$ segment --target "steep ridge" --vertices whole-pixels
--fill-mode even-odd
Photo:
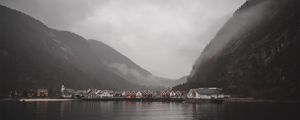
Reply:
[[[115,89],[120,90],[124,89],[128,90],[133,89],[164,89],[175,85],[179,82],[174,80],[158,77],[153,75],[148,71],[139,66],[128,58],[109,46],[97,40],[88,40],[72,32],[56,30],[48,27],[39,21],[25,14],[0,5],[0,13],[1,17],[0,22],[0,90],[0,96],[3,96],[7,95],[9,90],[24,90],[42,88],[49,88],[53,93],[61,84],[65,84],[68,87],[79,89],[95,88],[104,89]]]
[[[186,89],[198,87],[223,87],[226,93],[242,96],[249,96],[261,98],[284,99],[300,99],[300,83],[298,79],[300,78],[300,54],[297,52],[300,51],[300,35],[300,10],[298,6],[300,2],[296,0],[248,0],[242,7],[235,12],[233,16],[223,27],[212,41],[208,44],[195,64],[186,84],[174,88],[177,89]]]
[[[0,96],[4,96],[7,95],[9,90],[24,90],[42,88],[48,88],[52,91],[55,91],[62,83],[69,87],[79,89],[90,88],[113,89],[129,89],[144,88],[138,84],[132,83],[109,70],[104,63],[100,62],[99,58],[94,54],[90,44],[87,40],[80,36],[70,32],[64,31],[60,31],[49,28],[39,21],[29,16],[22,13],[0,5],[0,17],[1,15],[0,24]]]

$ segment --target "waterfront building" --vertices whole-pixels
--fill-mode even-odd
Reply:
[[[136,92],[136,96],[134,97],[138,98],[142,98],[143,96],[142,92],[141,91],[137,91],[139,92]]]
[[[100,98],[113,98],[114,94],[115,93],[111,90],[99,90],[99,93],[98,90],[96,94],[100,96]]]
[[[170,90],[163,90],[162,92],[161,90],[160,97],[163,98],[170,98]]]
[[[154,92],[150,90],[145,90],[142,92],[143,98],[152,98],[154,96]]]
[[[190,89],[187,95],[187,98],[194,99],[217,99],[224,98],[224,94],[222,93],[222,89],[220,88],[198,88],[196,89]]]
[[[72,98],[73,96],[74,94],[75,96],[75,92],[76,93],[74,89],[65,88],[65,87],[63,84],[61,87],[61,97],[66,98]]]
[[[100,98],[100,95],[96,94],[100,92],[99,90],[93,89],[88,89],[86,94],[84,96],[85,99],[95,99]]]
[[[48,97],[48,89],[37,89],[37,97]]]
[[[122,97],[128,97],[125,95],[127,95],[126,91],[123,91],[121,94]]]
[[[136,91],[126,91],[122,93],[122,96],[128,98],[135,98],[136,96]]]
[[[85,96],[83,95],[86,95],[88,91],[89,90],[76,90],[74,96],[76,98],[81,98]]]
[[[176,94],[175,91],[170,91],[169,95],[171,99],[172,98],[176,98]]]
[[[37,95],[36,91],[35,91],[31,89],[32,90],[30,90],[26,92],[24,93],[26,93],[25,96],[26,97],[31,98],[36,96]]]
[[[123,96],[123,92],[115,91],[117,92],[114,92],[113,96],[116,97],[122,97]]]
[[[152,97],[155,98],[160,98],[161,97],[160,94],[162,92],[158,91],[152,91]]]
[[[176,98],[183,98],[183,92],[179,91],[176,91],[175,94]]]

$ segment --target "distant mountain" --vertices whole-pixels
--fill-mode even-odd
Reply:
[[[242,7],[235,12],[233,16],[223,27],[212,41],[208,44],[195,64],[191,73],[188,78],[188,82],[183,85],[175,87],[177,89],[186,89],[198,87],[223,87],[225,92],[240,96],[249,96],[261,98],[294,99],[300,99],[300,73],[299,75],[300,67],[300,15],[299,0],[248,0]]]
[[[103,43],[96,40],[87,40],[90,44],[94,54],[100,59],[102,64],[103,62],[109,70],[114,73],[133,83],[144,86],[147,86],[151,88],[158,88],[156,89],[170,87],[177,85],[178,85],[176,80],[173,80],[165,78],[158,77],[153,75],[148,71],[139,66],[132,61],[128,58],[120,53],[109,46]]]
[[[40,88],[46,88],[53,89],[58,88],[61,84],[65,84],[67,87],[80,89],[85,88],[116,89],[146,89],[150,87],[165,87],[169,85],[159,84],[165,80],[169,81],[171,80],[156,77],[133,62],[129,59],[112,48],[99,41],[93,40],[88,40],[76,34],[66,31],[61,31],[49,28],[39,21],[27,15],[0,5],[0,67],[0,96],[8,94],[8,90],[24,90]]]

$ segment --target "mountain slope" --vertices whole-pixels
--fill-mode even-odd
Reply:
[[[100,62],[98,57],[94,54],[90,44],[87,40],[73,33],[65,31],[60,31],[49,28],[42,23],[29,16],[2,6],[0,6],[0,67],[0,95],[4,95],[8,94],[8,91],[14,89],[21,90],[41,88],[48,88],[52,89],[57,88],[62,84],[72,88],[91,88],[114,89],[136,88],[141,86],[130,82],[109,70],[104,63]]]
[[[0,95],[6,95],[9,90],[24,90],[40,88],[44,88],[57,89],[61,84],[65,84],[68,87],[80,89],[83,88],[120,89],[147,89],[171,87],[177,84],[177,81],[172,80],[155,76],[146,70],[136,64],[128,58],[109,46],[97,40],[88,40],[76,34],[66,31],[61,31],[49,28],[39,21],[27,15],[0,5],[0,67]]]
[[[235,12],[233,16],[218,33],[214,39],[206,47],[195,64],[186,84],[175,87],[178,89],[182,88],[207,87],[223,87],[227,93],[243,96],[250,96],[262,98],[295,99],[300,99],[300,83],[298,79],[300,78],[300,54],[297,52],[300,51],[300,35],[300,16],[299,14],[300,10],[298,6],[300,2],[296,0],[248,0],[240,9]]]

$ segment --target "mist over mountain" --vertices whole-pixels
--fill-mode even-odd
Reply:
[[[101,63],[104,63],[108,69],[109,70],[115,74],[116,74],[122,77],[132,83],[138,84],[139,85],[157,88],[162,88],[171,87],[177,85],[178,82],[174,80],[169,79],[156,76],[153,75],[148,71],[136,64],[128,58],[120,53],[109,46],[96,40],[87,40],[90,44],[94,54],[101,60]]]
[[[183,85],[175,87],[174,89],[186,89],[200,87],[223,87],[225,92],[240,96],[249,96],[261,98],[296,99],[300,99],[300,84],[299,80],[300,76],[299,72],[300,70],[300,40],[299,42],[300,34],[300,10],[298,6],[300,3],[298,0],[248,0],[241,8],[237,10],[229,21],[221,29],[213,40],[209,43],[201,54],[194,66],[192,72],[188,78],[188,82]]]
[[[94,40],[88,40],[78,35],[71,32],[52,29],[48,27],[39,21],[27,15],[0,5],[0,67],[0,95],[7,95],[9,90],[24,90],[42,88],[56,89],[62,84],[70,88],[83,89],[91,88],[108,89],[115,89],[119,90],[126,89],[144,89],[156,87],[165,87],[171,84],[159,84],[165,81],[170,81],[172,80],[156,77],[146,70],[145,70],[117,51],[101,42]]]

